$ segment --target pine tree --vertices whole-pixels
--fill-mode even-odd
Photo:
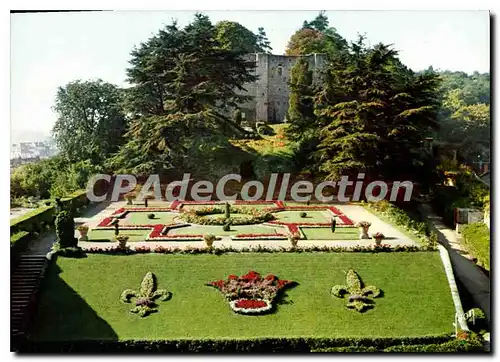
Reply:
[[[293,140],[303,140],[309,138],[314,125],[315,118],[314,113],[313,94],[313,77],[307,61],[301,56],[292,68],[289,86],[290,90],[288,116],[288,120],[290,124],[287,130],[288,137]]]
[[[255,64],[244,59],[241,52],[224,48],[217,39],[216,29],[205,14],[196,14],[194,20],[183,29],[179,29],[175,23],[167,27],[132,52],[132,67],[128,70],[129,80],[133,85],[128,92],[130,110],[135,116],[126,136],[128,141],[109,162],[115,170],[145,174],[152,172],[160,172],[170,168],[182,168],[186,161],[186,153],[192,145],[195,137],[203,137],[216,134],[229,136],[246,132],[229,117],[224,116],[224,112],[234,108],[248,97],[237,94],[237,90],[242,90],[244,84],[253,82],[256,78],[252,73]]]
[[[316,95],[315,110],[320,126],[320,142],[315,153],[318,169],[335,178],[341,175],[362,170],[377,176],[393,176],[407,172],[414,172],[421,162],[423,139],[436,124],[435,90],[436,80],[434,76],[416,76],[399,62],[396,52],[387,46],[380,44],[370,48],[366,47],[362,37],[356,43],[351,44],[349,54],[340,54],[329,63],[326,75],[323,90]]]
[[[263,27],[259,27],[258,29],[257,40],[257,52],[268,53],[266,54],[271,54],[272,50],[272,47],[270,46],[270,42],[267,37],[266,33]]]

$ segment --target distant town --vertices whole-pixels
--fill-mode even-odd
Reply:
[[[54,156],[58,153],[58,150],[54,140],[50,138],[44,141],[24,142],[15,143],[11,145],[10,166],[14,168],[20,165],[48,158]]]

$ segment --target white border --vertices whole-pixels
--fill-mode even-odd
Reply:
[[[451,262],[449,256],[449,254],[446,248],[440,244],[437,245],[441,257],[450,288],[452,298],[454,303],[456,315],[461,329],[467,331],[469,330],[467,323],[464,317],[464,311],[461,302],[457,286],[455,280]]]

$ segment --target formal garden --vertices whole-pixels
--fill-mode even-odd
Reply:
[[[210,203],[196,202],[180,202],[174,201],[167,207],[149,207],[130,205],[117,209],[109,216],[103,218],[92,230],[86,225],[78,226],[81,241],[95,242],[104,241],[114,242],[119,239],[127,242],[148,241],[203,241],[210,243],[212,238],[228,237],[232,240],[278,240],[282,239],[337,240],[359,240],[358,226],[347,216],[333,205],[316,205],[288,206],[283,201],[257,202],[214,202]]]
[[[236,22],[223,21],[213,24],[207,15],[197,13],[184,28],[174,21],[131,50],[126,89],[100,80],[75,80],[58,89],[54,109],[58,116],[52,132],[61,152],[57,156],[17,168],[11,174],[11,205],[34,209],[11,219],[11,262],[17,294],[11,293],[11,313],[20,321],[12,331],[18,351],[35,352],[482,352],[485,314],[464,314],[449,255],[418,206],[424,200],[435,204],[436,213],[452,217],[454,207],[486,207],[488,190],[483,186],[469,187],[476,178],[469,169],[461,170],[456,186],[442,186],[447,164],[436,156],[428,139],[466,138],[461,129],[487,142],[482,147],[462,145],[464,164],[489,144],[489,100],[482,102],[489,90],[489,74],[470,76],[431,70],[416,73],[402,63],[392,45],[372,45],[362,36],[350,43],[336,32],[323,12],[292,35],[285,54],[298,58],[279,70],[289,88],[288,107],[283,119],[258,119],[255,106],[244,108],[253,96],[241,93],[248,84],[257,84],[256,65],[242,54],[272,52],[263,27],[255,34]],[[315,192],[307,202],[292,201],[285,186],[285,197],[255,197],[256,201],[247,201],[235,186],[236,201],[207,197],[216,201],[153,200],[152,194],[138,197],[147,177],[156,175],[166,191],[166,181],[181,179],[187,173],[190,180],[217,181],[231,174],[267,185],[273,174],[287,174],[315,185],[349,176],[352,187],[343,196],[359,195],[355,201],[340,201],[340,185],[321,188],[332,201],[322,202]],[[411,199],[371,202],[353,176],[362,174],[366,183],[376,180],[393,184],[407,179],[415,186]],[[129,175],[138,180],[137,188],[99,202],[87,198],[92,175]],[[489,229],[474,224],[464,229],[465,244],[477,255],[478,262],[489,270]],[[305,57],[312,53],[328,54],[320,79]],[[461,93],[466,84],[479,88],[480,102],[472,91]],[[473,128],[469,116],[484,120]],[[113,192],[110,182],[99,191]]]
[[[146,205],[134,202],[115,209],[111,216],[94,215],[100,221],[83,236],[72,217],[74,202],[58,203],[55,222],[58,241],[49,256],[50,261],[41,285],[37,305],[25,349],[32,351],[322,351],[389,351],[398,349],[440,351],[481,350],[481,341],[470,331],[457,332],[454,326],[456,309],[442,258],[427,230],[419,237],[419,224],[399,217],[399,227],[414,235],[415,245],[389,245],[386,241],[374,239],[368,222],[356,220],[343,213],[340,205],[312,205],[282,202],[215,202],[211,203],[179,202]],[[402,211],[384,201],[362,207],[391,221]],[[236,248],[229,242],[215,245],[212,241],[226,238],[260,240],[258,247]],[[301,245],[301,240],[312,237],[319,241],[324,239],[353,241],[352,248],[334,244]],[[273,247],[273,241],[285,238],[288,246]],[[185,241],[198,241],[195,246],[181,246]],[[161,244],[173,240],[179,245]],[[369,244],[356,244],[364,239]]]

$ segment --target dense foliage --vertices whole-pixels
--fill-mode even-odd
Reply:
[[[476,72],[471,75],[461,72],[454,72],[446,71],[439,74],[442,82],[438,92],[442,102],[439,114],[440,131],[436,134],[438,141],[443,141],[452,145],[458,150],[460,161],[469,163],[481,161],[489,161],[491,140],[490,105],[490,73],[480,74]]]
[[[54,110],[58,113],[58,118],[53,129],[53,134],[61,154],[71,162],[85,161],[90,160],[93,165],[101,164],[112,153],[117,151],[118,147],[122,142],[122,136],[125,131],[127,124],[125,116],[121,107],[122,93],[118,87],[100,80],[94,81],[82,81],[78,80],[58,88]]]
[[[489,271],[490,269],[490,229],[483,223],[475,223],[473,224],[465,225],[461,232],[467,249],[477,260],[479,265]]]
[[[71,247],[77,247],[77,240],[74,236],[75,230],[74,220],[70,211],[63,211],[59,212],[55,220],[55,225],[58,245],[62,248]]]
[[[288,116],[288,120],[290,124],[286,131],[289,138],[296,141],[301,140],[305,142],[314,136],[310,133],[315,131],[315,122],[313,98],[314,94],[312,73],[307,62],[304,58],[299,58],[291,70],[290,82],[289,84],[290,90]]]
[[[302,27],[292,35],[288,43],[285,53],[287,55],[305,55],[313,53],[325,53],[329,55],[333,55],[343,51],[347,48],[347,41],[341,36],[337,32],[335,28],[329,26],[329,21],[323,11],[318,16],[310,22],[305,21]]]
[[[401,178],[408,174],[422,179],[429,175],[430,155],[424,151],[424,138],[437,127],[437,111],[438,105],[435,93],[438,83],[437,75],[428,73],[417,75],[402,65],[397,57],[397,52],[385,45],[380,44],[370,47],[365,44],[362,36],[358,41],[350,44],[347,51],[332,57],[326,68],[322,89],[315,94],[314,108],[317,119],[314,130],[319,144],[311,155],[316,166],[315,170],[334,178],[357,171],[363,170],[370,175],[391,179]]]
[[[151,172],[160,172],[171,168],[183,169],[190,168],[186,161],[189,150],[198,139],[213,135],[232,136],[246,132],[226,114],[248,97],[240,95],[244,84],[257,79],[251,73],[254,63],[244,59],[245,50],[243,46],[223,37],[226,42],[221,43],[221,33],[234,32],[244,33],[250,36],[246,29],[233,23],[221,23],[218,28],[212,24],[207,16],[197,13],[192,23],[181,30],[175,22],[168,26],[132,52],[131,67],[126,71],[132,86],[128,91],[128,108],[134,117],[127,135],[128,142],[123,146],[110,163],[113,168],[125,172],[144,174]]]

